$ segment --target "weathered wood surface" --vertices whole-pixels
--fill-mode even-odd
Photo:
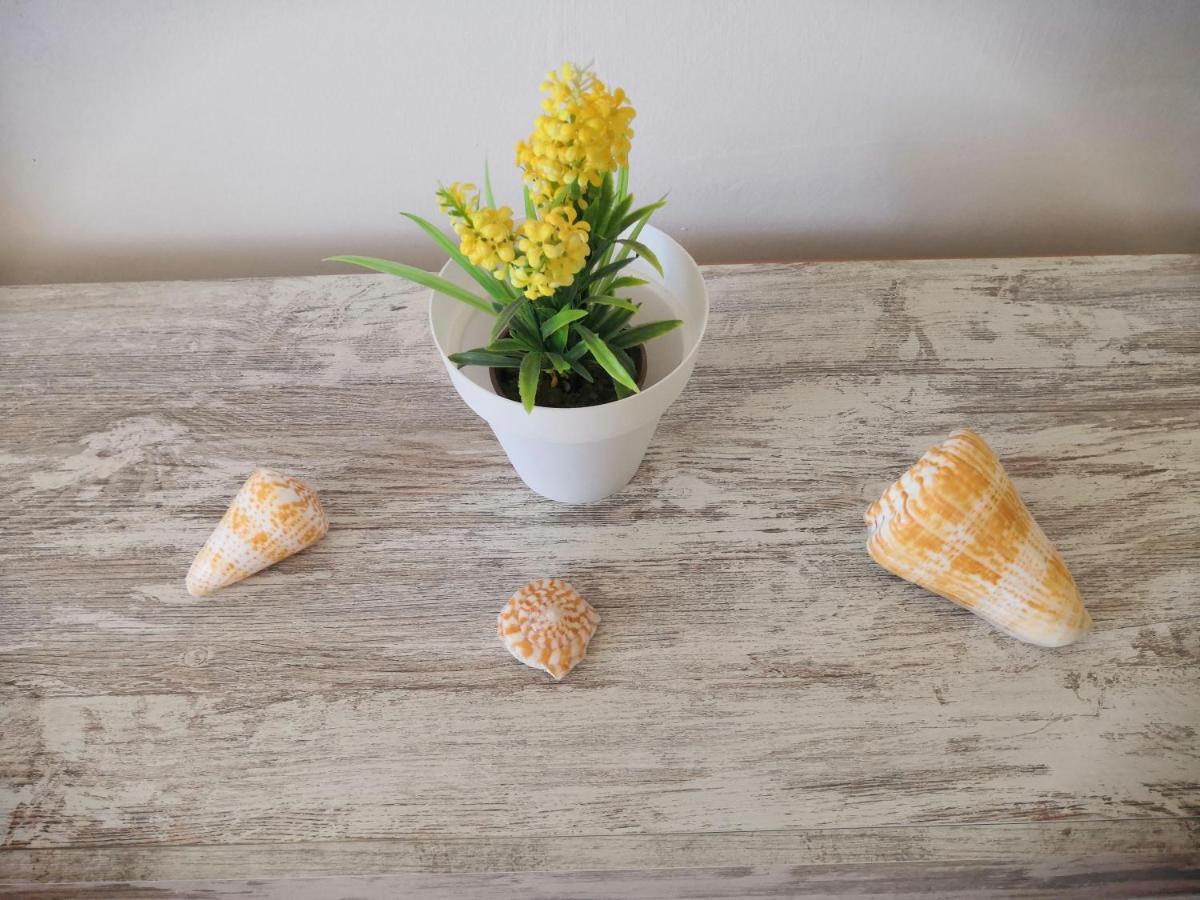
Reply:
[[[1200,889],[1200,257],[1162,256],[708,267],[713,316],[692,384],[665,418],[638,478],[619,496],[590,507],[559,507],[530,494],[513,475],[489,431],[453,396],[426,334],[424,293],[398,280],[369,276],[0,289],[0,779],[0,878],[11,895],[383,896],[405,891],[451,896],[648,896],[769,896],[862,893],[1126,896]],[[994,444],[1041,524],[1064,553],[1097,623],[1093,636],[1056,652],[1025,646],[876,567],[863,551],[862,509],[926,447],[966,423]],[[259,463],[304,474],[318,486],[334,525],[322,544],[241,585],[199,601],[183,591],[185,568],[249,469]],[[494,615],[515,586],[542,574],[571,578],[604,619],[586,661],[561,685],[515,663],[494,638]]]
[[[1193,859],[1160,859],[1153,865],[1133,869],[1109,859],[1089,860],[1082,864],[1040,864],[1032,871],[1011,864],[913,863],[877,864],[847,868],[829,866],[715,867],[626,871],[622,870],[434,875],[419,873],[385,876],[354,876],[233,881],[181,881],[91,883],[85,886],[37,883],[13,886],[14,895],[0,885],[0,896],[18,896],[25,900],[59,900],[81,896],[122,900],[174,897],[204,900],[247,897],[253,900],[327,900],[332,897],[374,900],[417,898],[424,900],[492,900],[498,896],[534,900],[650,900],[654,898],[693,898],[707,900],[745,900],[749,898],[804,898],[885,897],[889,900],[942,896],[975,900],[983,898],[1086,896],[1092,898],[1162,895],[1194,896],[1196,870]]]

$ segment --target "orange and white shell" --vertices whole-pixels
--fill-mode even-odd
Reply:
[[[866,511],[868,553],[875,561],[893,573],[965,607],[1007,634],[1035,645],[1055,647],[1072,643],[1090,628],[1091,621],[1074,582],[1061,557],[1034,520],[989,444],[971,429],[961,429],[930,450]]]
[[[524,664],[547,672],[556,680],[561,679],[584,658],[589,643],[599,623],[599,616],[593,607],[567,582],[559,579],[538,579],[524,586],[511,597],[498,617],[498,634],[511,654]]]
[[[322,538],[328,530],[328,521],[315,491],[304,480],[267,469],[258,469],[253,472],[237,494],[224,516],[194,560],[187,574],[186,585],[188,592],[195,596],[202,596],[239,581],[304,549]]]

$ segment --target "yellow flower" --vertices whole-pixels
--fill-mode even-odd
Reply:
[[[516,258],[514,227],[511,208],[503,207],[499,209],[475,209],[463,220],[455,223],[454,229],[460,238],[460,250],[475,265],[491,271],[499,278],[505,278],[508,266]]]
[[[438,190],[439,205],[454,221],[453,227],[460,240],[460,251],[475,265],[491,271],[499,278],[505,278],[508,266],[516,258],[514,226],[511,209],[507,207],[496,209],[480,208],[479,197],[473,184],[456,183]]]
[[[600,186],[602,175],[626,164],[633,134],[630,123],[636,114],[622,89],[610,92],[604,83],[587,71],[566,63],[559,72],[551,72],[541,88],[547,95],[542,102],[544,113],[537,118],[530,139],[518,143],[516,151],[517,162],[524,170],[524,177],[539,209],[565,199],[559,195],[576,184],[581,195],[589,186]]]
[[[578,221],[576,210],[570,206],[562,206],[549,212],[541,220],[531,219],[522,223],[517,248],[521,253],[508,269],[510,282],[530,299],[552,296],[557,289],[568,286],[573,282],[575,276],[583,267],[590,250],[588,242],[590,226],[586,222]]]
[[[478,208],[478,195],[474,184],[455,182],[446,187],[439,187],[437,193],[439,204],[442,212],[452,217],[461,218]]]

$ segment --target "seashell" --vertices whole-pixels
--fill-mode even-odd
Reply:
[[[322,538],[328,530],[328,521],[315,491],[303,480],[268,469],[261,468],[254,471],[239,491],[222,519],[194,560],[187,574],[186,588],[194,596],[203,596],[243,579],[306,548]]]
[[[589,643],[599,623],[599,617],[594,608],[567,582],[559,579],[538,579],[524,586],[511,597],[498,617],[498,634],[511,654],[524,664],[548,672],[555,680],[560,680],[584,658]]]
[[[989,444],[971,429],[961,429],[930,450],[874,503],[865,514],[868,531],[867,548],[871,558],[889,571],[961,605],[1013,637],[1039,646],[1056,647],[1072,643],[1091,627],[1091,619],[1061,557],[1034,520]]]

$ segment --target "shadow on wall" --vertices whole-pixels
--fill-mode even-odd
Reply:
[[[1043,218],[1000,231],[977,232],[965,222],[957,234],[948,236],[943,225],[905,228],[796,230],[781,234],[778,230],[732,227],[720,235],[698,234],[664,216],[655,223],[683,245],[702,264],[869,259],[956,258],[1186,252],[1200,252],[1200,225],[1194,215],[1178,214],[1117,232],[1110,220],[1078,219],[1048,214]],[[347,252],[400,260],[436,271],[446,258],[421,235],[406,235],[405,241],[374,234],[323,239],[154,244],[134,243],[56,247],[54,260],[32,265],[27,258],[22,269],[23,283],[53,283],[168,280],[363,273],[345,265],[321,262],[324,257]],[[0,284],[16,283],[1,268]],[[986,217],[986,200],[980,200],[981,214]]]
[[[364,272],[348,265],[321,262],[325,257],[349,253],[401,260],[433,270],[439,269],[446,259],[420,232],[405,236],[406,240],[375,234],[346,237],[266,240],[141,242],[56,244],[52,259],[22,259],[20,282],[39,284],[88,282],[208,279],[356,273]],[[0,264],[0,284],[19,283]]]
[[[1004,257],[1200,251],[1200,209],[1191,186],[1193,172],[1181,170],[1178,155],[1144,143],[1136,133],[1123,140],[1095,140],[1081,128],[1064,137],[1062,126],[1048,123],[1040,134],[1005,132],[1005,118],[1028,121],[1029,109],[995,110],[992,127],[952,143],[883,142],[892,151],[880,165],[857,165],[850,147],[841,162],[801,169],[789,186],[789,205],[803,209],[804,197],[873,191],[880,204],[876,222],[870,226],[851,226],[811,219],[800,227],[764,222],[764,215],[737,207],[737,183],[709,185],[710,192],[731,213],[718,230],[693,228],[668,205],[654,223],[680,242],[701,264],[867,259]],[[283,239],[55,244],[44,258],[24,256],[17,274],[0,269],[0,282],[54,283],[360,273],[348,266],[321,262],[327,256],[350,253],[396,259],[436,271],[446,258],[415,226],[398,216],[394,229],[336,236]],[[1162,197],[1174,197],[1176,209],[1163,208]]]
[[[1200,251],[1200,227],[1195,216],[1181,216],[1141,228],[1136,235],[1116,234],[1107,223],[1097,223],[1093,220],[1032,223],[1014,234],[981,236],[964,233],[948,236],[940,225],[906,228],[899,234],[892,228],[869,230],[823,230],[789,233],[733,230],[719,237],[690,236],[687,229],[675,229],[667,222],[659,224],[686,247],[703,264],[750,262],[791,262],[795,261],[945,258],[971,258],[1195,252]]]

